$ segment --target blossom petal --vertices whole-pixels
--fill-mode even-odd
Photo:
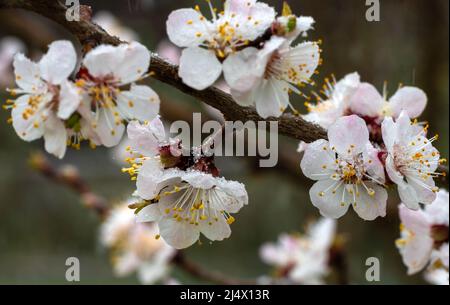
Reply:
[[[271,117],[278,117],[282,114],[289,103],[289,96],[287,84],[286,82],[271,78],[263,81],[260,88],[255,89],[256,92],[254,94],[256,109],[258,113],[261,117],[265,119]]]
[[[154,156],[159,153],[159,139],[157,135],[155,135],[149,124],[141,124],[137,121],[131,121],[127,127],[127,133],[130,140],[131,147],[135,150],[144,155],[149,157]],[[158,117],[153,121],[157,120],[162,123]]]
[[[164,218],[158,223],[159,227],[161,236],[168,244],[176,249],[183,249],[188,247],[194,244],[199,238],[200,231],[194,226],[184,221],[178,221],[172,218]]]
[[[71,75],[75,68],[77,63],[77,55],[75,49],[73,45],[70,41],[60,40],[62,41],[56,41],[50,44],[47,54],[43,56],[39,63],[41,73],[41,77],[48,82],[55,85],[59,85],[64,81]]]
[[[395,143],[397,131],[396,130],[396,125],[391,117],[386,117],[383,121],[381,126],[382,130],[383,141],[387,148],[388,152],[392,152]]]
[[[193,9],[187,8],[189,9],[180,9],[175,11],[170,14],[166,23],[167,33],[171,42],[180,47],[194,47],[199,45],[208,38],[208,29],[211,25],[200,13]]]
[[[110,109],[100,108],[98,111],[98,121],[94,127],[95,132],[99,135],[103,145],[107,147],[112,147],[117,145],[120,141],[124,132],[125,128],[124,124],[122,122],[118,122],[115,117],[112,113]]]
[[[219,216],[217,221],[213,220],[209,223],[208,220],[204,221],[201,220],[199,223],[199,228],[201,233],[210,240],[213,241],[221,241],[231,236],[231,230],[230,226],[226,221],[224,217]]]
[[[251,90],[262,75],[260,74],[264,73],[264,70],[255,68],[256,63],[258,50],[252,47],[249,47],[239,52],[232,54],[230,54],[224,62],[223,65],[224,78],[231,89],[241,92],[245,92]],[[256,71],[261,70],[263,71]]]
[[[158,115],[160,106],[160,101],[159,97],[150,87],[143,85],[131,85],[130,91],[126,91],[119,93],[117,101],[117,105],[121,112],[125,114],[127,119],[131,120],[136,119],[142,121],[151,121]]]
[[[185,84],[197,90],[203,90],[213,85],[222,73],[222,65],[216,56],[214,52],[197,47],[192,47],[183,50],[180,60],[179,75]]]
[[[81,101],[81,97],[78,90],[71,82],[67,81],[62,81],[61,86],[59,100],[58,111],[57,116],[61,119],[65,120],[69,118],[76,110],[79,106]]]
[[[150,204],[141,210],[136,216],[136,222],[140,223],[145,222],[156,222],[160,220],[162,216],[162,215],[159,208],[156,204]]]
[[[319,209],[322,216],[330,218],[337,219],[341,217],[347,213],[350,203],[348,202],[342,202],[342,195],[345,191],[343,186],[336,188],[339,183],[335,181],[330,179],[316,182],[310,190],[309,192],[312,204]]]
[[[24,95],[15,100],[15,106],[12,111],[12,120],[13,126],[18,136],[23,140],[28,142],[33,141],[42,137],[44,133],[44,129],[43,118],[39,112],[35,112],[33,115],[29,116],[24,115],[25,111],[29,108],[29,102],[31,98],[36,98],[29,95]],[[44,103],[50,99],[51,99],[51,95],[47,95],[41,103]]]
[[[328,131],[328,136],[331,148],[334,147],[338,154],[345,156],[352,156],[363,152],[369,140],[369,133],[365,121],[356,115],[339,118],[333,125],[331,125]]]
[[[125,47],[123,46],[100,45],[87,53],[84,58],[83,64],[88,70],[90,75],[99,78],[110,76],[114,75],[120,65],[122,64],[125,57],[126,51]]]
[[[138,277],[141,283],[149,285],[149,284],[153,284],[158,281],[162,279],[169,271],[169,265],[161,262],[145,262],[139,266],[139,268],[137,272]]]
[[[52,154],[61,159],[64,157],[66,151],[67,145],[67,132],[64,123],[54,115],[50,115],[47,119],[45,123],[44,139],[45,141],[45,148],[47,152]]]
[[[222,207],[226,212],[231,213],[235,213],[239,212],[242,207],[248,204],[248,195],[244,184],[234,181],[228,181],[224,179],[219,179],[218,184],[217,182],[218,187],[216,193],[220,198]]]
[[[373,85],[366,83],[361,83],[356,91],[353,95],[350,101],[350,106],[352,111],[357,114],[363,116],[376,117],[382,113],[384,102],[383,98],[378,91]]]
[[[150,200],[154,198],[159,192],[158,186],[160,181],[163,169],[161,163],[157,160],[150,158],[144,162],[141,168],[140,168],[136,183],[137,190],[137,194],[142,198],[146,200]]]
[[[13,63],[16,82],[19,87],[23,90],[28,93],[37,93],[46,88],[45,84],[41,79],[41,74],[40,70],[39,65],[33,62],[20,53],[15,55]]]
[[[354,210],[361,218],[365,220],[370,221],[374,220],[379,217],[386,217],[386,207],[388,195],[386,190],[382,187],[370,182],[365,185],[374,191],[374,195],[372,196],[365,190],[360,190],[356,196],[356,202],[353,206]]]
[[[425,180],[421,177],[414,177],[407,175],[406,179],[409,185],[414,188],[417,197],[416,197],[419,202],[425,204],[431,204],[436,199],[437,195],[435,191],[435,183],[432,177],[427,177]]]
[[[137,42],[133,42],[128,45],[122,45],[117,48],[124,48],[123,55],[123,61],[114,71],[114,75],[118,80],[120,84],[128,84],[137,81],[147,72],[150,65],[151,56],[149,50],[143,45]]]
[[[330,178],[334,171],[332,170],[336,167],[335,160],[336,160],[335,153],[331,151],[328,141],[322,139],[314,142],[308,145],[303,156],[300,166],[304,175],[309,178],[313,180],[325,180]]]
[[[314,73],[319,64],[320,56],[320,49],[317,43],[311,42],[304,42],[292,48],[287,52],[282,55],[282,66],[287,67],[285,72],[286,76],[290,82],[296,85],[300,83],[304,83],[308,81]],[[295,73],[291,72],[295,71]]]
[[[416,118],[420,116],[423,112],[427,104],[427,97],[424,91],[418,88],[414,87],[402,87],[390,98],[389,103],[391,108],[393,112],[393,117],[398,117],[402,111],[406,111],[410,118]]]

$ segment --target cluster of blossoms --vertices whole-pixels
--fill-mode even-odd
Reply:
[[[155,224],[145,223],[147,224],[136,223],[134,215],[130,211],[127,204],[121,204],[112,209],[102,225],[100,231],[100,243],[112,251],[112,261],[116,275],[121,277],[136,272],[140,281],[145,284],[152,284],[167,277],[170,269],[170,263],[176,253],[175,249],[167,245],[163,240],[154,238],[158,234],[157,229]]]
[[[145,77],[150,63],[150,54],[146,47],[136,42],[115,46],[100,45],[87,53],[81,63],[81,68],[75,73],[77,65],[77,55],[74,47],[70,41],[56,41],[51,44],[48,51],[38,63],[33,62],[20,53],[15,55],[13,63],[17,88],[10,91],[13,97],[20,96],[14,100],[8,100],[4,108],[11,109],[11,122],[18,136],[25,141],[31,141],[44,137],[47,152],[61,158],[65,155],[67,144],[79,149],[82,140],[88,140],[92,146],[101,145],[111,147],[118,144],[125,130],[124,122],[131,120],[150,120],[156,117],[159,111],[159,96],[148,86],[134,84]]]
[[[433,179],[446,174],[437,172],[439,165],[446,161],[432,144],[438,137],[427,138],[428,124],[418,123],[417,119],[425,109],[427,102],[427,95],[417,87],[400,87],[396,93],[388,99],[386,88],[382,97],[371,84],[361,82],[358,73],[353,73],[346,76],[339,82],[326,80],[323,90],[325,97],[317,96],[317,104],[306,103],[310,114],[302,116],[307,120],[315,123],[328,130],[328,141],[320,140],[310,144],[300,143],[299,151],[304,151],[301,167],[303,172],[308,178],[317,181],[310,191],[310,199],[324,217],[339,218],[343,216],[351,205],[361,219],[370,220],[385,216],[388,194],[386,186],[395,185],[402,203],[400,210],[402,237],[396,242],[410,275],[416,273],[428,266],[425,279],[434,284],[448,284],[448,224],[449,206],[448,193],[437,188]]]
[[[311,179],[318,181],[311,189],[310,196],[313,204],[320,209],[322,215],[333,218],[338,218],[344,215],[351,204],[360,217],[366,220],[372,220],[380,216],[384,217],[386,213],[387,192],[385,186],[392,184],[397,185],[398,192],[403,203],[412,210],[418,210],[421,204],[430,204],[434,201],[439,190],[435,185],[434,178],[445,174],[436,172],[440,164],[446,161],[440,158],[440,154],[432,144],[438,137],[427,138],[428,125],[419,123],[415,120],[425,109],[427,98],[423,91],[414,87],[401,87],[388,101],[386,91],[383,98],[371,84],[361,83],[358,73],[352,73],[334,85],[328,81],[325,86],[326,99],[320,99],[316,105],[308,104],[311,112],[303,117],[328,129],[328,141],[320,140],[310,144],[301,143],[300,148],[305,151],[301,166],[304,174]]]
[[[131,207],[136,208],[137,222],[157,222],[160,235],[168,244],[177,249],[189,247],[200,239],[200,232],[211,241],[219,241],[229,237],[231,233],[230,225],[236,220],[231,214],[237,213],[244,206],[248,204],[248,196],[244,185],[234,181],[229,181],[219,177],[219,170],[215,167],[213,157],[206,157],[190,151],[186,153],[180,141],[166,138],[163,125],[159,118],[146,123],[131,122],[128,126],[128,136],[130,140],[129,155],[127,159],[131,166],[123,170],[131,175],[132,179],[136,181],[136,201]]]
[[[277,17],[274,9],[266,4],[253,0],[227,0],[224,4],[224,10],[217,15],[209,0],[212,17],[211,21],[204,17],[197,6],[195,9],[182,9],[172,12],[167,21],[167,31],[169,38],[175,45],[184,48],[180,60],[179,74],[185,84],[197,90],[203,90],[214,84],[223,75],[236,102],[243,106],[255,105],[258,114],[264,118],[281,115],[289,105],[297,113],[291,105],[289,98],[291,91],[303,95],[298,88],[309,82],[320,62],[320,50],[317,42],[305,42],[292,46],[297,37],[312,29],[314,21],[311,17],[296,17],[285,3],[282,16]]]
[[[276,268],[274,277],[281,282],[286,279],[292,283],[308,285],[323,284],[323,280],[329,273],[330,254],[332,246],[336,236],[336,220],[323,218],[309,227],[306,236],[282,234],[276,244],[269,243],[262,246],[260,253],[262,260],[268,264],[272,265]]]
[[[437,196],[436,200],[431,204],[422,209],[415,211],[408,209],[403,205],[399,207],[400,211],[401,227],[400,225],[401,237],[396,243],[399,249],[405,264],[408,268],[408,274],[415,274],[427,267],[425,275],[426,280],[433,284],[444,285],[449,285],[449,195],[447,191],[440,191]]]

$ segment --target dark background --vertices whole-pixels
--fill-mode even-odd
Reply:
[[[369,23],[365,18],[365,0],[304,0],[290,2],[294,13],[314,17],[316,21],[315,30],[310,34],[309,39],[323,39],[324,63],[316,80],[320,80],[334,72],[338,79],[350,72],[358,71],[364,81],[372,82],[381,92],[384,81],[388,81],[390,96],[394,93],[399,83],[418,86],[427,92],[429,104],[423,119],[431,122],[431,133],[439,132],[441,139],[436,144],[444,157],[448,156],[448,110],[449,104],[448,75],[449,0],[381,0],[381,21]],[[135,278],[118,279],[113,277],[107,253],[97,245],[99,220],[80,205],[77,195],[40,177],[29,169],[27,159],[31,152],[44,148],[41,140],[30,144],[21,141],[6,122],[9,114],[2,110],[0,119],[0,283],[65,283],[65,259],[70,256],[81,258],[81,283],[137,283]],[[285,170],[255,170],[252,162],[242,158],[219,159],[225,177],[245,182],[250,196],[250,205],[242,210],[233,226],[233,237],[223,242],[192,247],[187,252],[190,257],[208,268],[225,272],[230,275],[250,278],[271,272],[269,268],[258,259],[258,248],[263,242],[275,240],[281,232],[302,231],[307,222],[318,218],[319,212],[310,204],[307,192],[312,183],[304,180],[298,167],[298,175],[287,174]],[[351,211],[339,221],[339,231],[346,236],[350,278],[352,283],[365,284],[365,259],[372,256],[380,258],[382,284],[414,284],[423,283],[421,275],[409,277],[393,242],[399,236],[397,208],[398,198],[393,193],[390,197],[388,217],[371,222],[364,222]],[[92,6],[94,13],[103,10],[111,11],[128,27],[137,32],[141,42],[152,50],[166,37],[165,22],[168,15],[174,9],[193,6],[195,1],[97,1],[80,1]],[[94,151],[85,148],[78,152],[70,151],[63,162],[76,165],[95,190],[115,202],[126,199],[133,189],[133,185],[111,158],[111,151],[101,148]],[[0,11],[0,38],[12,35],[19,37],[26,43],[30,56],[45,52],[47,44],[58,38],[74,39],[58,25],[31,13],[19,11]],[[152,79],[149,84],[163,97],[163,114],[189,116],[193,109],[206,113],[199,103]],[[282,138],[284,152],[300,161],[295,151],[297,142]],[[196,282],[178,269],[174,272],[183,283]],[[281,11],[282,1],[267,1]],[[7,96],[3,88],[0,95],[3,101]],[[301,109],[302,99],[293,102]],[[54,164],[64,164],[52,158]],[[222,1],[212,1],[218,5]]]

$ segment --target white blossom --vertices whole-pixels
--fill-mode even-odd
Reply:
[[[128,208],[127,204],[122,204],[112,209],[101,227],[100,234],[100,241],[103,246],[111,249],[112,253],[112,261],[116,275],[121,277],[136,272],[140,281],[144,284],[152,284],[165,278],[168,274],[170,270],[170,263],[176,252],[176,250],[165,243],[159,236],[156,224],[152,223],[136,223],[134,213]]]
[[[336,221],[324,218],[309,227],[307,232],[304,236],[283,234],[279,238],[278,242],[274,244],[270,243],[266,244],[261,248],[260,255],[263,261],[276,267],[281,275],[286,275],[287,278],[295,283],[302,284],[323,284],[323,278],[328,275],[329,269],[330,249],[334,240],[336,232]]]
[[[228,64],[224,66],[225,78],[232,90],[232,94],[239,105],[246,106],[255,105],[258,113],[261,117],[266,118],[271,116],[279,117],[285,110],[289,106],[297,113],[290,103],[289,93],[293,92],[302,95],[298,88],[309,82],[319,63],[320,55],[320,50],[318,44],[314,42],[304,42],[294,47],[290,47],[290,41],[282,37],[274,36],[264,45],[262,51],[252,47],[247,48],[240,52],[230,56],[227,61]]]
[[[135,195],[142,200],[136,204],[141,206],[136,219],[140,222],[157,222],[161,236],[168,244],[178,249],[189,247],[199,239],[201,233],[212,241],[228,238],[231,233],[230,225],[236,220],[231,214],[237,213],[248,201],[247,193],[243,184],[217,177],[216,171],[204,172],[193,164],[184,164],[187,157],[181,156],[180,145],[178,141],[165,139],[164,129],[158,118],[142,126],[136,122],[128,126],[128,133],[131,144],[130,151],[141,153],[138,158],[132,157],[128,159],[131,167],[124,170],[136,178],[136,190]],[[197,164],[202,163],[199,159]]]
[[[103,145],[109,147],[116,146],[120,141],[125,130],[124,122],[132,120],[148,121],[154,119],[158,114],[160,101],[158,95],[148,86],[134,84],[146,75],[150,62],[150,54],[146,47],[136,42],[128,44],[123,44],[118,46],[100,45],[86,54],[77,84],[79,88],[83,89],[84,95],[79,111],[85,120],[89,121],[92,127],[98,135]],[[129,90],[123,90],[123,86],[131,84]]]
[[[354,115],[338,119],[328,130],[329,141],[319,140],[307,146],[301,164],[301,168],[305,176],[317,181],[310,190],[310,197],[312,202],[320,211],[323,216],[333,218],[339,218],[346,214],[350,204],[360,217],[366,220],[373,220],[380,216],[384,217],[386,213],[387,192],[383,187],[385,180],[383,165],[378,158],[378,151],[369,143],[369,133],[364,121],[358,117]]]
[[[222,74],[223,66],[227,65],[227,57],[243,48],[249,43],[262,35],[271,26],[275,19],[275,10],[266,4],[253,0],[244,1],[240,0],[227,0],[224,4],[224,11],[217,15],[209,0],[207,1],[211,8],[212,20],[207,20],[201,13],[198,7],[194,9],[180,9],[171,13],[167,21],[167,33],[169,38],[175,45],[184,48],[180,60],[179,74],[184,83],[197,90],[202,90],[214,84]]]
[[[38,64],[33,62],[20,53],[15,56],[13,61],[16,82],[19,88],[10,91],[13,96],[22,95],[15,100],[6,102],[12,110],[12,124],[19,137],[26,141],[32,141],[43,137],[45,141],[45,149],[61,159],[66,151],[66,144],[71,132],[66,129],[65,121],[73,115],[79,106],[81,97],[79,91],[68,79],[74,70],[77,62],[76,52],[70,41],[57,41],[50,44],[48,52],[41,59]]]
[[[386,170],[391,180],[398,186],[398,190],[401,200],[408,208],[416,210],[419,209],[419,203],[429,204],[435,200],[438,189],[435,185],[433,178],[439,175],[436,171],[441,161],[439,152],[433,147],[432,142],[438,138],[426,139],[427,127],[423,128],[419,125],[411,121],[406,112],[402,112],[398,119],[394,122],[393,118],[387,117],[382,124],[382,130],[383,138],[388,154],[386,160]]]
[[[400,229],[401,233],[401,237],[396,242],[404,263],[407,266],[409,275],[415,274],[427,267],[425,274],[426,280],[434,284],[448,284],[449,258],[448,230],[449,222],[449,195],[447,191],[441,190],[437,195],[436,200],[432,203],[424,208],[416,211],[409,209],[404,205],[399,206],[399,212],[401,223]]]

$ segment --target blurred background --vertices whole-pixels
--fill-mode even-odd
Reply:
[[[349,72],[358,71],[364,81],[371,82],[381,90],[387,80],[390,94],[394,93],[399,83],[418,86],[428,94],[429,104],[423,118],[431,123],[431,132],[440,134],[441,138],[436,144],[444,157],[448,157],[449,59],[448,39],[449,35],[449,0],[381,0],[381,22],[366,22],[365,15],[367,8],[364,0],[303,0],[289,1],[294,13],[314,17],[316,21],[315,30],[309,34],[309,39],[323,39],[324,62],[316,79],[318,83],[332,73],[339,79]],[[138,283],[134,276],[119,279],[114,277],[107,252],[97,243],[99,219],[80,205],[78,196],[65,188],[47,181],[29,168],[27,161],[30,153],[43,149],[43,142],[26,143],[21,141],[7,122],[9,111],[0,111],[0,284],[22,284],[65,283],[66,257],[77,256],[81,262],[81,284],[111,283]],[[300,159],[296,152],[298,143],[282,137],[280,145],[284,163],[275,169],[259,170],[255,166],[257,160],[244,158],[222,158],[217,162],[224,176],[246,183],[251,203],[242,210],[233,228],[232,238],[222,242],[194,246],[186,251],[188,256],[211,270],[223,271],[232,276],[248,278],[270,273],[270,267],[262,263],[257,254],[261,243],[275,240],[280,233],[302,231],[308,222],[318,218],[319,214],[309,201],[308,190],[312,183],[302,178],[298,163]],[[387,218],[365,223],[351,211],[339,221],[339,232],[346,235],[350,282],[365,285],[365,262],[368,257],[378,257],[381,262],[381,284],[423,284],[422,275],[408,276],[394,243],[399,234],[399,222],[397,212],[398,197],[391,193]],[[81,0],[81,4],[92,6],[94,16],[105,23],[113,16],[131,32],[113,24],[112,30],[139,40],[148,47],[175,61],[178,50],[166,47],[165,19],[173,9],[195,6],[196,1],[180,0],[175,1],[129,0],[112,1],[100,0],[93,1]],[[0,14],[0,83],[2,100],[8,98],[4,87],[13,87],[10,65],[5,59],[12,48],[26,52],[29,56],[39,58],[49,43],[56,39],[74,39],[65,30],[50,21],[29,12],[2,10]],[[112,203],[127,199],[133,190],[133,183],[120,171],[121,167],[113,151],[101,148],[92,151],[86,146],[80,151],[69,151],[63,162],[49,157],[54,165],[71,164],[76,166],[95,191],[109,199]],[[162,96],[162,116],[167,119],[190,119],[192,111],[202,112],[205,118],[215,116],[213,112],[192,99],[154,80],[149,80],[150,85]],[[183,283],[199,283],[180,270],[175,270],[176,277]],[[281,1],[267,1],[281,11]],[[300,98],[293,103],[301,110],[304,103]],[[286,172],[286,163],[292,170]],[[214,4],[221,5],[218,0]]]

